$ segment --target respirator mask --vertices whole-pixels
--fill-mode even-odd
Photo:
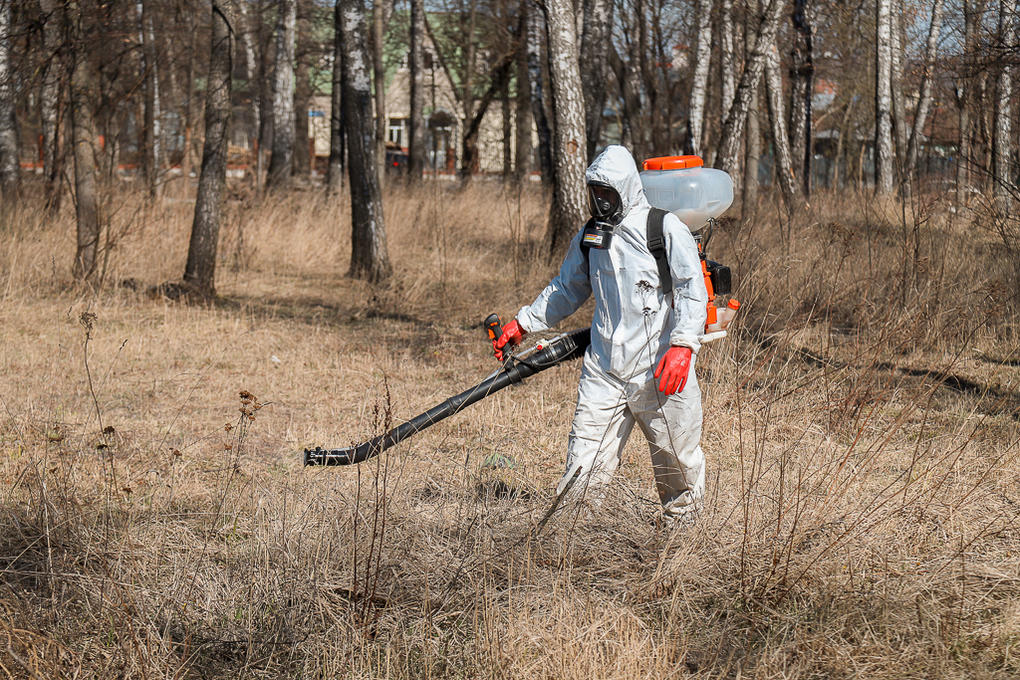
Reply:
[[[600,182],[589,182],[587,186],[589,201],[589,208],[593,219],[586,225],[582,237],[582,246],[591,248],[602,249],[608,248],[611,242],[613,230],[623,219],[622,201],[618,192],[610,185]]]

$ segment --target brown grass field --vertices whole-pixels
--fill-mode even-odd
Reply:
[[[395,278],[379,289],[346,278],[350,229],[347,199],[327,203],[313,190],[257,200],[235,193],[223,228],[215,303],[186,304],[146,292],[182,274],[193,203],[173,194],[148,207],[129,194],[109,199],[104,284],[93,292],[72,283],[73,210],[48,219],[31,196],[0,225],[0,678],[1015,678],[1020,676],[1020,271],[1018,254],[979,212],[954,213],[941,195],[884,204],[862,195],[820,196],[790,223],[772,201],[750,219],[725,221],[710,247],[712,257],[733,266],[743,308],[731,336],[700,354],[709,485],[706,512],[692,528],[662,529],[645,442],[634,436],[607,499],[599,507],[566,508],[539,530],[562,467],[580,365],[563,365],[495,395],[358,468],[301,468],[302,447],[355,443],[472,385],[496,367],[479,322],[492,310],[507,319],[539,291],[557,267],[544,259],[545,198],[480,180],[464,191],[431,185],[417,193],[391,187],[384,202]],[[493,451],[511,455],[515,469],[488,470],[481,463]],[[590,304],[562,327],[586,326]]]

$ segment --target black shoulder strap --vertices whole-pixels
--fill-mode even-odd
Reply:
[[[579,246],[583,255],[585,263],[585,269],[589,274],[590,279],[590,245],[586,245],[583,238],[579,242]],[[582,229],[582,234],[590,227],[594,225],[595,221],[592,217],[584,226]]]
[[[655,259],[664,296],[668,300],[672,300],[671,295],[673,288],[672,276],[670,271],[668,258],[665,246],[664,231],[664,221],[667,211],[652,207],[648,214],[646,229],[648,249]]]

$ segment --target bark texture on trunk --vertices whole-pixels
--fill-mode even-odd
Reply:
[[[371,44],[372,48],[372,58],[375,106],[375,127],[376,159],[380,186],[385,180],[385,156],[387,133],[387,119],[385,89],[384,43],[385,39],[386,11],[387,4],[381,0],[374,0],[372,12],[373,23]]]
[[[555,119],[553,153],[554,172],[553,199],[550,211],[549,232],[550,253],[553,258],[564,250],[575,232],[584,221],[586,210],[586,192],[584,178],[586,159],[584,100],[580,89],[581,79],[578,61],[576,20],[571,0],[546,0],[550,78],[553,95],[553,110]]]
[[[733,175],[736,170],[744,125],[751,102],[756,94],[765,66],[767,56],[774,46],[780,12],[785,4],[785,0],[768,0],[760,25],[756,33],[751,50],[746,60],[730,111],[721,131],[717,166]]]
[[[412,183],[420,183],[426,166],[424,103],[425,98],[424,58],[425,24],[425,0],[410,0],[410,46],[409,55],[410,89],[409,154],[409,178]]]
[[[795,0],[792,22],[797,34],[797,39],[792,55],[791,78],[791,148],[793,163],[799,165],[804,196],[810,196],[811,185],[812,137],[812,102],[814,69],[813,58],[813,29],[809,19],[808,0]]]
[[[533,0],[525,0],[529,3],[527,48],[528,80],[530,91],[532,111],[538,136],[538,153],[542,183],[547,186],[553,185],[555,171],[552,161],[552,130],[546,110],[546,95],[543,83],[543,47],[546,33],[544,12]]]
[[[529,0],[522,0],[520,4],[520,24],[516,70],[516,99],[515,106],[516,140],[514,173],[517,181],[523,180],[531,170],[532,152],[532,121],[530,87],[528,75],[528,25]]]
[[[892,0],[891,11],[891,43],[890,84],[892,95],[892,113],[894,140],[895,167],[902,169],[905,157],[908,137],[905,106],[902,85],[903,81],[902,74],[905,57],[905,38],[903,21],[904,7],[903,0]]]
[[[876,130],[875,135],[875,164],[876,192],[882,194],[891,192],[894,184],[893,172],[892,111],[891,70],[892,52],[892,25],[891,8],[892,0],[876,0],[876,86],[875,109]]]
[[[916,174],[920,145],[932,102],[932,92],[934,76],[933,72],[943,12],[944,0],[933,0],[930,24],[925,49],[922,78],[919,90],[919,98],[907,147],[907,152],[905,168],[908,177],[913,178]]]
[[[798,203],[795,173],[783,108],[783,92],[778,50],[774,43],[767,55],[765,73],[765,81],[773,145],[775,153],[775,173],[788,211],[792,213]]]
[[[294,90],[295,78],[294,71],[296,8],[296,0],[281,0],[279,4],[279,16],[276,29],[276,50],[273,92],[273,129],[271,154],[266,183],[268,189],[289,186],[292,173],[295,137],[294,123]]]
[[[61,196],[63,156],[60,131],[61,123],[62,93],[62,85],[65,80],[65,72],[63,58],[63,4],[55,0],[40,0],[39,4],[43,19],[43,39],[46,62],[41,84],[40,103],[40,121],[43,140],[43,161],[46,185],[45,192],[47,209],[51,212],[56,212],[59,208]]]
[[[209,69],[205,109],[205,134],[202,162],[184,279],[185,284],[194,292],[203,297],[215,296],[215,270],[224,191],[226,182],[226,169],[231,109],[230,98],[232,70],[232,34],[229,7],[215,0],[212,5]]]
[[[1001,58],[1002,65],[997,76],[996,89],[995,120],[993,138],[992,171],[994,196],[999,203],[1000,209],[1008,209],[1011,192],[1015,185],[1015,180],[1012,165],[1011,121],[1012,109],[1011,105],[1013,69],[1010,63],[1011,56],[1005,51],[1015,49],[1017,42],[1016,15],[1017,4],[1016,0],[999,0],[998,31],[1003,56]]]
[[[93,9],[88,3],[72,1],[65,4],[70,32],[73,63],[70,88],[72,139],[74,162],[74,173],[76,220],[76,252],[72,272],[77,280],[94,283],[97,276],[97,260],[100,235],[100,218],[98,192],[98,167],[95,145],[97,133],[91,96],[96,91],[97,79],[92,63],[88,57],[87,32],[83,22]]]
[[[152,25],[152,0],[138,0],[136,5],[138,18],[138,36],[142,49],[142,60],[144,79],[144,116],[142,134],[142,173],[150,199],[158,195],[160,181],[159,176],[162,156],[161,143],[161,110],[158,56],[155,37]]]
[[[5,204],[12,204],[20,194],[20,165],[18,136],[15,113],[15,96],[14,75],[11,63],[11,45],[13,32],[11,0],[0,0],[0,193]]]
[[[721,50],[720,58],[722,73],[722,95],[720,120],[725,120],[734,99],[737,79],[737,70],[734,43],[733,0],[722,0],[720,7],[721,20],[720,24],[721,36],[720,44]]]
[[[313,158],[313,151],[310,147],[309,126],[308,114],[312,93],[310,61],[313,57],[312,52],[312,26],[308,13],[313,10],[310,6],[302,4],[298,13],[295,62],[294,117],[294,136],[293,175],[306,178],[310,175]]]
[[[331,103],[330,132],[330,150],[327,173],[326,186],[327,195],[335,196],[339,194],[342,187],[345,156],[345,135],[342,102],[342,93],[343,81],[342,77],[343,43],[341,24],[342,4],[336,1],[333,14],[334,32]]]
[[[608,47],[611,37],[609,33],[612,23],[613,4],[608,0],[583,0],[583,16],[581,38],[581,71],[584,85],[585,125],[587,143],[586,150],[588,162],[593,160],[601,135],[603,111],[607,96],[608,62]]]
[[[371,75],[367,41],[368,34],[363,0],[340,0],[342,63],[343,112],[348,150],[348,168],[352,208],[352,244],[350,276],[375,282],[386,278],[391,272],[387,246],[375,148],[375,134],[372,115]]]
[[[702,138],[711,52],[712,30],[711,14],[714,0],[697,0],[695,19],[695,63],[688,108],[689,152],[700,156],[703,152],[703,142]]]
[[[240,40],[244,51],[246,76],[250,98],[250,119],[249,138],[253,143],[253,147],[259,152],[258,148],[261,125],[261,84],[258,63],[254,46],[257,35],[253,20],[247,9],[248,1],[237,2],[240,25]],[[256,177],[256,185],[262,178]]]

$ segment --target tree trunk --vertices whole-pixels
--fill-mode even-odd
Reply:
[[[385,28],[388,18],[386,14],[387,4],[384,0],[373,0],[372,56],[375,108],[375,125],[376,159],[379,170],[378,178],[381,186],[385,181],[385,157],[388,119],[386,109],[385,67],[384,58],[385,36]]]
[[[602,117],[607,95],[607,72],[608,46],[611,39],[609,32],[612,25],[613,4],[608,0],[583,0],[583,18],[581,38],[581,71],[584,84],[583,90],[585,109],[586,150],[588,162],[593,160],[601,135]]]
[[[717,165],[723,170],[732,174],[735,172],[743,129],[752,100],[756,94],[766,62],[767,55],[773,50],[780,12],[785,4],[785,0],[768,0],[760,26],[757,31],[751,51],[745,63],[733,102],[721,132]]]
[[[778,50],[774,43],[767,56],[765,71],[765,81],[775,160],[775,171],[788,212],[792,214],[798,204],[797,187],[783,108],[783,92]]]
[[[256,156],[261,153],[259,148],[261,123],[261,100],[262,88],[258,64],[256,60],[253,37],[256,33],[253,19],[248,13],[247,9],[248,1],[242,1],[237,3],[239,18],[241,22],[241,29],[240,36],[245,58],[246,77],[250,99],[250,126],[248,136]],[[258,160],[256,157],[255,180],[257,187],[262,179],[259,175]]]
[[[737,80],[737,69],[734,42],[733,0],[722,0],[720,9],[721,17],[721,46],[722,94],[720,120],[724,120],[734,99]]]
[[[522,0],[520,4],[520,28],[518,34],[518,42],[516,72],[516,98],[515,107],[516,121],[515,180],[522,181],[527,177],[531,169],[532,152],[532,121],[530,87],[528,75],[528,27],[530,23],[528,17],[529,0]]]
[[[416,184],[421,182],[426,165],[424,104],[425,98],[424,68],[425,14],[425,0],[410,0],[410,50],[409,54],[410,86],[409,165],[409,177],[411,182]]]
[[[293,175],[306,178],[310,175],[313,158],[313,151],[310,147],[308,113],[311,96],[310,67],[309,62],[313,57],[311,53],[311,23],[308,13],[312,8],[303,5],[297,19],[297,45],[295,60],[294,117],[295,134],[293,164]]]
[[[503,88],[501,102],[502,136],[503,165],[502,172],[502,178],[504,182],[508,182],[512,178],[513,172],[513,134],[514,128],[513,123],[510,90],[510,80],[508,76]]]
[[[795,0],[792,22],[798,36],[792,55],[791,78],[791,146],[793,162],[800,165],[802,180],[802,189],[805,197],[810,197],[811,188],[812,136],[812,102],[814,69],[813,60],[813,29],[809,20],[808,0]]]
[[[705,108],[711,52],[712,30],[711,16],[713,0],[697,0],[695,13],[695,38],[696,42],[695,61],[688,108],[688,152],[700,156],[703,152],[703,134]]]
[[[927,37],[923,66],[922,79],[919,90],[919,98],[907,147],[907,152],[905,164],[905,171],[911,182],[916,176],[920,143],[928,116],[932,100],[932,91],[934,76],[933,72],[943,11],[944,0],[934,0],[932,5],[931,20]]]
[[[5,205],[14,205],[20,193],[20,156],[15,111],[15,94],[14,75],[11,64],[11,52],[13,29],[11,0],[0,0],[0,194]]]
[[[875,163],[876,193],[883,194],[891,192],[894,184],[893,176],[892,119],[891,63],[892,57],[892,33],[891,0],[876,0],[876,86],[875,109],[876,130],[875,137]]]
[[[277,188],[289,186],[291,180],[295,140],[294,131],[294,111],[293,107],[296,0],[280,0],[279,5],[279,16],[276,29],[276,50],[273,95],[273,125],[272,148],[266,183],[267,188]]]
[[[892,114],[895,150],[895,162],[894,167],[900,168],[901,175],[906,155],[908,136],[905,107],[903,92],[903,80],[902,75],[906,37],[904,33],[904,27],[903,20],[904,8],[903,0],[892,0],[891,11],[891,39],[890,84],[892,95]]]
[[[348,150],[348,164],[352,209],[352,244],[350,276],[376,282],[388,277],[391,271],[387,248],[377,162],[372,110],[370,68],[364,0],[340,0],[341,7],[342,83],[343,112]]]
[[[330,152],[328,164],[326,187],[327,195],[336,196],[340,193],[343,182],[343,176],[345,151],[345,136],[342,100],[342,83],[343,41],[341,27],[341,18],[342,6],[341,2],[336,2],[334,9],[334,35],[330,126]]]
[[[232,70],[232,31],[227,8],[221,3],[216,0],[212,3],[209,73],[206,91],[205,118],[205,136],[202,162],[184,279],[189,288],[200,296],[211,297],[215,295],[214,285],[216,258],[225,184],[231,107],[230,98]]]
[[[154,198],[158,195],[161,158],[161,113],[160,90],[158,72],[158,58],[154,33],[152,26],[152,0],[148,0],[148,7],[145,0],[140,0],[136,3],[138,24],[138,38],[142,48],[142,62],[144,78],[144,115],[143,119],[141,165],[143,178],[150,198]]]
[[[93,8],[74,0],[65,5],[71,33],[73,68],[71,78],[71,114],[77,232],[77,244],[73,272],[77,280],[94,283],[97,273],[97,258],[100,233],[100,220],[98,194],[98,169],[94,143],[97,137],[91,94],[97,90],[97,78],[88,56],[89,50],[86,42],[85,17],[91,15]]]
[[[64,76],[62,57],[63,38],[62,31],[63,13],[62,4],[54,0],[40,0],[40,9],[43,15],[43,39],[47,62],[43,74],[40,97],[40,119],[43,142],[43,161],[45,176],[45,193],[47,210],[52,214],[59,210],[61,196],[63,156],[60,133],[62,98],[62,83]]]
[[[996,83],[995,123],[994,127],[992,164],[993,184],[993,192],[1001,210],[1008,210],[1010,194],[1015,185],[1012,169],[1011,114],[1012,81],[1013,69],[1010,63],[1012,56],[1005,51],[1014,49],[1017,43],[1016,16],[1017,0],[999,0],[998,32],[1002,54],[999,60],[1001,64]]]
[[[761,148],[759,107],[760,95],[756,94],[749,107],[747,118],[747,129],[745,141],[745,160],[742,187],[742,216],[745,220],[755,211],[758,203],[759,185],[758,177]]]
[[[571,0],[546,0],[550,76],[555,121],[553,162],[554,168],[553,200],[550,211],[549,230],[550,253],[553,258],[562,252],[584,219],[586,211],[586,192],[584,178],[586,152],[584,102],[580,87],[581,81],[578,61],[576,20]]]
[[[543,185],[552,187],[555,172],[552,161],[552,131],[546,111],[545,92],[543,85],[543,68],[542,49],[546,34],[544,13],[534,0],[525,0],[530,3],[528,15],[527,59],[528,65],[528,81],[530,89],[532,111],[538,136],[540,173]]]

